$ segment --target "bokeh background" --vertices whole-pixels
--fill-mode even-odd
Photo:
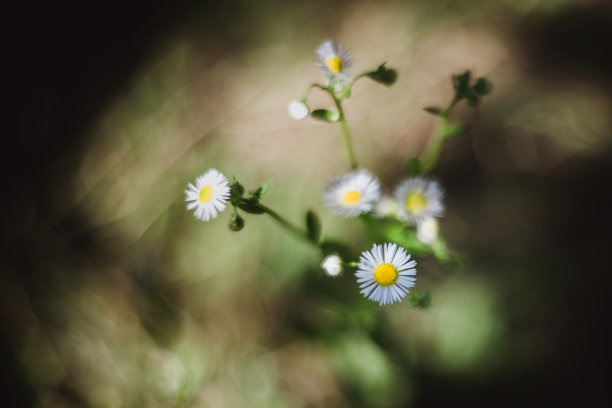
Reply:
[[[231,0],[225,2],[181,1],[156,5],[113,1],[96,4],[23,6],[7,12],[13,24],[6,55],[10,132],[5,132],[0,291],[0,385],[6,406],[61,407],[301,407],[502,406],[608,402],[609,252],[612,118],[612,9],[606,0],[259,1]],[[201,223],[185,210],[183,190],[200,173],[213,166],[252,189],[273,182],[264,202],[297,224],[309,208],[319,212],[326,237],[344,241],[357,253],[371,244],[358,221],[334,216],[322,206],[321,193],[331,177],[346,170],[346,157],[337,127],[312,120],[292,121],[286,113],[287,102],[300,96],[309,83],[321,80],[313,51],[324,38],[334,38],[352,51],[357,73],[385,63],[398,70],[399,80],[391,89],[362,79],[344,105],[359,162],[379,175],[388,193],[402,177],[406,158],[419,153],[436,123],[421,107],[445,104],[452,96],[450,76],[468,69],[496,84],[477,111],[460,105],[454,117],[470,126],[470,133],[448,141],[434,175],[445,185],[447,211],[440,228],[449,245],[464,261],[457,267],[437,264],[432,258],[419,259],[417,286],[434,294],[431,308],[412,308],[408,301],[382,308],[360,296],[351,270],[336,280],[325,276],[318,266],[322,257],[263,216],[246,216],[246,228],[237,234],[228,229],[229,212],[210,223]],[[325,94],[312,92],[312,106],[332,107]]]

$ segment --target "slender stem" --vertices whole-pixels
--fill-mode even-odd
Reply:
[[[355,170],[358,166],[355,156],[351,136],[346,120],[344,112],[341,105],[341,101],[330,88],[317,83],[313,83],[308,87],[306,92],[305,97],[306,98],[313,87],[316,87],[329,93],[333,100],[336,106],[338,113],[338,117],[337,121],[340,125],[342,134],[345,141],[346,146],[349,158],[349,161],[351,169]],[[351,84],[359,78],[364,75],[361,75],[355,78]]]
[[[270,208],[265,206],[262,204],[257,204],[258,207],[267,214],[269,215],[284,227],[292,233],[300,238],[305,240],[319,248],[319,245],[311,240],[306,231],[302,230],[294,225],[288,221],[283,217]]]
[[[338,110],[339,116],[338,122],[340,123],[342,134],[345,141],[346,146],[349,158],[351,169],[355,170],[358,167],[353,148],[351,136],[346,119],[339,100],[334,97],[335,102]]]
[[[456,104],[460,99],[456,93],[455,95],[441,115],[441,119],[428,143],[421,157],[422,172],[425,174],[429,173],[435,166],[439,158],[442,148],[446,132],[446,129],[449,123],[452,110]]]

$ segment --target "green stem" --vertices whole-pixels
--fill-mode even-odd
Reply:
[[[344,112],[341,105],[341,101],[330,88],[317,83],[313,83],[308,87],[304,97],[304,101],[309,94],[310,90],[314,87],[318,88],[329,93],[335,104],[338,112],[338,117],[337,121],[340,125],[342,134],[345,141],[346,146],[349,158],[350,167],[354,170],[358,167],[353,147],[351,135],[346,120]],[[363,75],[361,75],[354,79],[351,85],[359,78]]]
[[[339,100],[334,97],[338,111],[339,115],[338,123],[339,121],[341,128],[341,130],[345,142],[349,158],[351,169],[355,170],[358,167],[353,148],[351,136],[345,116]]]
[[[441,115],[441,119],[428,143],[424,151],[420,156],[421,170],[423,174],[427,174],[434,168],[438,161],[442,148],[446,133],[446,129],[450,121],[450,116],[453,108],[460,99],[456,94]]]
[[[269,215],[284,227],[296,236],[307,241],[312,244],[318,248],[320,246],[311,240],[308,235],[306,231],[302,230],[295,226],[280,215],[270,208],[260,203],[256,205],[265,213]]]

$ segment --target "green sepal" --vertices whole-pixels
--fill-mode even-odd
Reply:
[[[427,107],[423,108],[423,110],[434,115],[439,116],[443,116],[443,111],[441,108],[432,106],[431,107]]]
[[[252,214],[260,214],[264,213],[264,210],[259,206],[258,202],[255,201],[251,199],[241,199],[238,204],[237,207],[246,212]]]
[[[245,224],[244,219],[237,214],[234,214],[228,225],[229,229],[233,231],[239,231],[243,228]]]
[[[366,76],[375,81],[384,85],[389,86],[393,85],[397,79],[397,73],[395,69],[390,69],[385,67],[386,62],[378,67],[376,71],[368,72]]]
[[[230,186],[230,203],[234,206],[238,206],[239,202],[243,195],[245,191],[244,187],[237,181],[235,177],[234,177],[232,182]]]
[[[315,243],[318,243],[321,232],[321,223],[317,215],[311,210],[309,210],[306,215],[306,222],[307,232],[309,239]]]
[[[423,289],[415,288],[410,291],[411,296],[409,301],[411,306],[417,308],[427,308],[431,306],[433,302],[433,298],[432,293],[428,291]]]
[[[483,77],[479,77],[471,88],[474,92],[480,96],[484,96],[489,94],[492,91],[493,85],[487,78]]]
[[[338,113],[325,109],[317,109],[311,112],[311,116],[316,119],[319,120],[326,122],[333,123],[338,121],[339,117]]]
[[[263,197],[268,190],[270,189],[271,183],[266,183],[253,192],[251,192],[249,198],[252,200],[256,202],[260,202]]]
[[[406,164],[408,169],[409,174],[414,175],[416,175],[421,174],[422,170],[422,166],[420,161],[417,157],[413,157],[408,159]]]

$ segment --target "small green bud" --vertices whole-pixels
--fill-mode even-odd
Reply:
[[[228,225],[229,229],[233,231],[239,231],[244,228],[245,223],[242,217],[241,218],[238,214],[234,214]]]
[[[472,90],[477,94],[481,96],[484,96],[489,94],[492,90],[493,86],[492,84],[487,78],[483,77],[479,77],[476,81],[474,85],[472,86]]]
[[[303,101],[299,100],[295,100],[290,102],[287,109],[289,114],[293,119],[300,120],[304,118],[309,115],[310,111],[309,106]]]

